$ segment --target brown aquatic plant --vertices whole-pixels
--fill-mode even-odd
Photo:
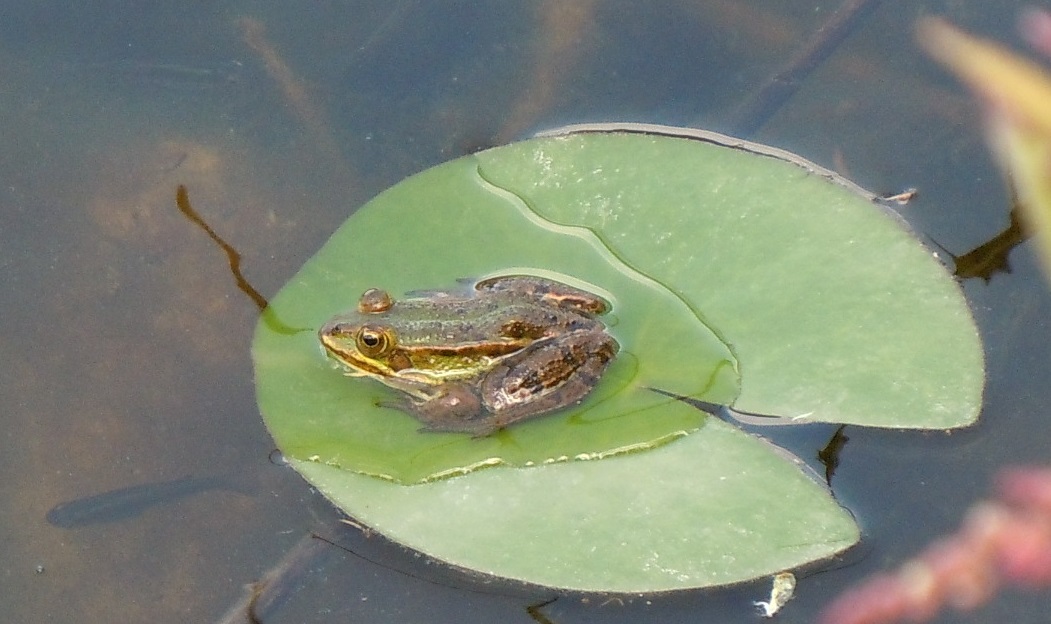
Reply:
[[[497,139],[498,145],[514,140],[540,119],[543,112],[550,109],[569,80],[595,27],[596,0],[579,0],[571,4],[560,0],[545,0],[536,6],[541,35],[532,54],[532,67],[526,85],[507,117]]]
[[[307,82],[298,76],[267,35],[265,25],[260,19],[244,16],[236,19],[236,25],[240,29],[243,41],[261,61],[268,76],[276,83],[279,92],[288,109],[302,126],[311,144],[317,153],[316,165],[337,179],[341,180],[344,187],[359,187],[355,173],[349,166],[336,139],[324,108],[316,101]]]

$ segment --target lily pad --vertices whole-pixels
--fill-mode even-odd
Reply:
[[[530,469],[486,469],[462,477],[406,487],[312,462],[293,462],[294,466],[327,497],[364,524],[378,529],[388,538],[436,558],[479,572],[557,588],[586,591],[638,593],[724,585],[760,577],[829,556],[856,543],[859,534],[852,517],[797,467],[769,449],[765,443],[717,419],[710,419],[700,431],[654,450],[596,461],[561,463]]]
[[[897,427],[944,428],[969,424],[977,417],[984,377],[981,345],[964,299],[942,264],[869,194],[797,157],[712,134],[657,127],[606,127],[508,145],[447,163],[404,181],[360,209],[271,303],[276,318],[305,331],[286,336],[260,323],[254,347],[260,407],[279,446],[306,477],[347,512],[395,540],[458,566],[535,583],[582,590],[644,592],[733,583],[826,557],[857,541],[855,522],[819,485],[762,441],[648,388],[803,421],[845,422]],[[366,287],[380,286],[395,293],[451,285],[456,278],[522,270],[572,276],[604,291],[614,303],[613,330],[623,351],[592,397],[576,410],[517,425],[489,438],[417,433],[411,417],[375,404],[390,391],[374,381],[346,379],[324,361],[313,333],[329,316],[351,306]],[[616,440],[592,439],[581,454],[558,451],[597,424]],[[409,483],[499,463],[517,464],[409,486],[366,475],[377,474]],[[410,451],[395,461],[381,458],[389,449]],[[636,428],[652,419],[661,422],[659,429]]]
[[[348,220],[270,303],[271,312],[286,325],[311,329],[289,334],[261,322],[254,347],[259,400],[271,430],[284,454],[405,483],[439,478],[497,464],[526,465],[602,457],[656,446],[701,427],[704,414],[648,387],[716,403],[730,403],[739,389],[735,359],[728,348],[682,299],[651,279],[623,264],[588,229],[543,222],[517,197],[484,181],[473,158],[464,158],[431,169],[405,181],[377,197]],[[498,268],[500,273],[537,273],[597,290],[613,303],[613,312],[603,317],[622,349],[588,401],[554,415],[525,422],[480,439],[464,433],[417,432],[421,424],[405,412],[376,405],[396,392],[375,381],[345,378],[321,356],[315,330],[336,313],[354,307],[363,290],[379,286],[393,293],[451,285],[464,276],[482,277]]]
[[[529,198],[531,206],[545,219],[590,227],[627,264],[668,285],[725,338],[740,361],[743,390],[734,405],[738,410],[786,416],[796,422],[829,422],[900,428],[944,429],[968,425],[977,418],[985,382],[982,345],[965,299],[936,256],[913,237],[900,217],[875,202],[875,197],[832,173],[786,152],[710,133],[697,140],[656,135],[597,132],[516,144],[479,154],[481,173],[492,183]],[[649,132],[682,133],[678,129],[649,127]]]

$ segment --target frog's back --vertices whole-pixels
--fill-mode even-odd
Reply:
[[[397,320],[398,340],[401,345],[427,344],[462,344],[470,342],[484,342],[500,338],[517,339],[524,337],[536,338],[601,326],[600,322],[586,314],[521,299],[508,293],[495,293],[479,297],[437,297],[429,299],[409,299],[396,302],[388,314],[374,315],[371,322],[385,323],[384,316]]]

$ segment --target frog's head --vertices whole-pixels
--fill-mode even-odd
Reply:
[[[356,309],[331,319],[319,331],[318,336],[326,354],[345,368],[348,375],[371,377],[389,386],[418,396],[426,394],[425,389],[453,380],[470,379],[486,372],[501,359],[519,350],[532,339],[524,337],[510,338],[501,336],[496,340],[465,340],[442,332],[418,331],[411,310],[419,307],[421,300],[412,300],[397,305],[385,291],[371,288],[361,296]]]
[[[355,315],[344,315],[332,319],[319,330],[319,339],[326,353],[332,358],[347,367],[352,375],[358,375],[385,378],[395,376],[398,372],[412,367],[412,363],[407,354],[397,346],[397,338],[395,330],[387,324],[371,322],[367,319],[355,318]]]
[[[389,385],[401,387],[397,382],[401,377],[400,372],[412,368],[413,364],[406,350],[398,348],[397,331],[385,318],[393,306],[393,300],[386,291],[374,288],[365,291],[359,300],[357,310],[333,318],[319,330],[319,339],[326,353],[332,358],[347,368],[349,375],[373,377]]]

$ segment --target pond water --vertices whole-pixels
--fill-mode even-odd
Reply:
[[[749,99],[822,25],[839,3],[713,1],[508,3],[377,1],[312,3],[310,10],[259,3],[199,2],[168,8],[108,1],[86,5],[47,0],[30,4],[6,1],[0,31],[0,112],[7,122],[0,154],[0,263],[7,280],[0,299],[5,328],[0,344],[3,446],[0,456],[0,600],[6,620],[24,622],[218,622],[255,581],[312,532],[339,543],[305,566],[299,588],[265,611],[265,622],[532,622],[526,608],[556,597],[549,591],[479,578],[429,562],[379,538],[339,524],[331,507],[271,454],[273,447],[255,404],[249,348],[258,310],[233,282],[225,254],[175,209],[175,188],[185,184],[194,206],[240,253],[243,273],[263,295],[272,295],[358,206],[400,179],[450,158],[568,123],[614,120],[689,125],[732,133]],[[971,1],[880,4],[750,139],[798,152],[880,194],[918,187],[920,195],[900,210],[916,231],[960,256],[1008,228],[1009,195],[982,142],[977,108],[952,80],[917,50],[911,28],[920,15],[940,12],[967,29],[1020,46],[1011,23],[1020,3]],[[869,573],[899,564],[957,523],[1003,464],[1048,461],[1051,299],[1028,242],[1010,252],[1010,270],[963,282],[987,347],[988,382],[982,419],[975,428],[953,432],[897,432],[849,427],[832,487],[864,527],[863,543],[828,571],[801,576],[796,598],[779,618],[806,623],[836,593]],[[755,621],[751,601],[767,598],[767,582],[737,588],[651,597],[562,596],[540,611],[554,623]],[[135,512],[69,528],[47,522],[47,512],[60,503],[141,484],[112,505]],[[973,616],[946,615],[942,621],[1044,622],[1045,595],[1011,593]],[[811,463],[835,428],[819,426],[769,434]],[[213,487],[173,491],[189,475]]]

